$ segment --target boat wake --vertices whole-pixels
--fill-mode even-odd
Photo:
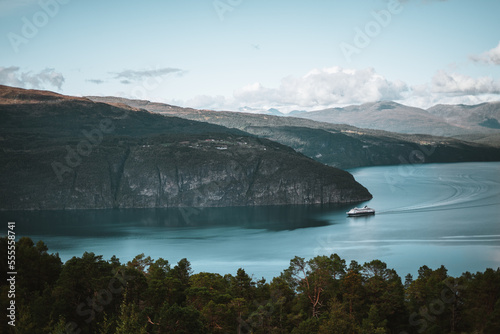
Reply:
[[[400,208],[388,210],[381,210],[377,212],[377,215],[392,214],[410,213],[421,212],[444,211],[450,210],[465,209],[484,207],[495,206],[500,206],[500,202],[495,203],[480,204],[465,206],[445,206],[431,205],[424,207],[410,207]]]
[[[394,214],[420,212],[442,211],[451,210],[476,208],[494,206],[500,206],[500,183],[489,180],[483,180],[468,174],[461,174],[446,178],[439,177],[439,188],[429,191],[429,200],[418,204],[385,210],[379,210],[376,214]],[[431,189],[435,185],[432,179],[420,180]]]

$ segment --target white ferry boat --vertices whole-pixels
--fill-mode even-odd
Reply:
[[[347,215],[351,217],[354,216],[373,215],[375,214],[375,210],[366,206],[362,207],[364,208],[358,208],[356,207],[347,212]]]

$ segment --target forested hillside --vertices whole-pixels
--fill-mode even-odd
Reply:
[[[17,242],[16,255],[17,270],[15,291],[16,327],[9,326],[6,321],[2,321],[1,333],[124,333],[305,333],[500,333],[500,269],[491,269],[473,274],[467,272],[456,278],[448,276],[445,266],[435,269],[421,266],[415,279],[408,274],[403,282],[397,273],[378,260],[362,264],[353,261],[349,264],[337,255],[319,256],[308,260],[296,257],[290,261],[290,266],[270,282],[252,277],[242,268],[231,274],[224,274],[203,272],[194,274],[188,259],[182,259],[175,265],[161,258],[155,260],[142,254],[123,264],[115,257],[107,260],[93,253],[85,253],[80,257],[74,257],[63,264],[57,254],[50,254],[46,245],[41,240],[35,244],[31,239],[24,237]],[[8,307],[7,291],[9,287],[4,270],[1,275],[1,296],[0,305],[5,311]],[[3,268],[7,268],[7,252],[1,252],[0,259]],[[7,249],[7,237],[0,238],[0,249]]]

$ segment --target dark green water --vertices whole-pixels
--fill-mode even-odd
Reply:
[[[459,275],[465,271],[474,271],[500,267],[500,163],[462,163],[409,166],[392,166],[361,168],[351,171],[357,180],[368,188],[374,197],[371,201],[354,205],[368,205],[377,210],[376,216],[347,218],[345,212],[353,206],[297,206],[191,209],[55,211],[51,212],[1,212],[0,217],[7,227],[7,221],[16,221],[17,236],[29,236],[35,240],[43,240],[49,247],[49,252],[59,252],[63,261],[88,251],[103,255],[106,260],[116,254],[124,263],[142,252],[154,258],[162,257],[173,263],[185,257],[190,261],[195,272],[205,271],[234,274],[240,266],[256,278],[276,276],[287,267],[290,259],[297,255],[308,258],[321,254],[337,253],[345,259],[361,262],[377,259],[384,261],[402,276],[409,272],[413,274],[424,264],[434,268],[444,264],[452,275]]]

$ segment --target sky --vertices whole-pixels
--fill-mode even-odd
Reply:
[[[202,109],[259,111],[274,108],[286,113],[295,110],[312,110],[386,100],[391,100],[415,107],[428,108],[436,104],[476,104],[488,101],[500,101],[500,1],[496,0],[285,0],[145,0],[141,1],[117,0],[0,0],[0,84],[26,88],[44,89],[75,96],[116,96],[154,101]]]

